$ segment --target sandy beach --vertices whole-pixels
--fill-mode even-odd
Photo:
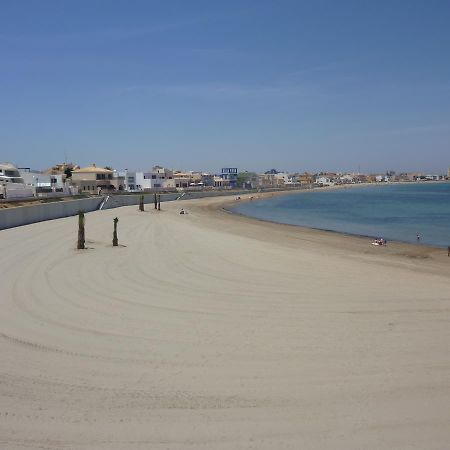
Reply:
[[[112,450],[139,449],[420,449],[433,450],[450,448],[450,259],[442,249],[396,243],[374,248],[367,239],[258,221],[224,211],[224,198],[163,203],[161,213],[147,205],[144,213],[134,206],[86,214],[87,250],[76,251],[77,217],[72,217],[0,231],[0,448],[7,450],[30,449]],[[119,248],[111,247],[113,217],[119,217]],[[181,206],[188,210],[188,215],[179,215]]]

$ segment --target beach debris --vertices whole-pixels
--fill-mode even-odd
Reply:
[[[183,208],[181,209],[179,214],[183,214],[184,215],[189,213]]]
[[[113,221],[114,223],[113,240],[113,246],[118,246],[118,241],[117,228],[117,224],[119,220],[116,216]]]
[[[81,211],[78,214],[78,234],[77,249],[85,249],[85,218],[84,213],[85,212]]]
[[[139,209],[140,211],[144,211],[144,195],[142,195],[140,196]]]

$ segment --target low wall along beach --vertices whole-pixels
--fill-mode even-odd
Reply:
[[[141,194],[135,195],[116,195],[70,200],[48,203],[42,203],[10,208],[0,209],[0,230],[34,223],[49,220],[72,216],[77,214],[81,211],[86,212],[91,212],[98,209],[103,201],[106,200],[102,208],[103,210],[126,206],[138,205]],[[177,199],[182,200],[188,200],[196,198],[215,197],[219,196],[251,194],[253,192],[247,191],[207,191],[180,193],[160,194],[161,202],[172,201]],[[144,194],[144,204],[152,204],[154,201],[154,193]]]
[[[79,211],[83,211],[87,212],[96,210],[102,201],[101,197],[92,198],[71,200],[48,203],[44,203],[8,208],[0,210],[0,229],[10,228],[48,220],[76,215]]]

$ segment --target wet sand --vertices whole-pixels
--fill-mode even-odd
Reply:
[[[163,211],[139,212],[135,206],[91,213],[86,216],[87,251],[74,250],[78,220],[73,217],[0,231],[0,358],[0,448],[11,449],[302,449],[446,449],[450,440],[450,378],[450,261],[445,250],[390,242],[387,247],[373,247],[368,239],[257,221],[223,211],[223,197],[162,204]],[[118,216],[120,248],[111,247],[113,218]],[[190,213],[179,215],[182,206]]]

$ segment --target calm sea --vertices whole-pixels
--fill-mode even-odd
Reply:
[[[238,204],[231,209],[241,214],[269,221],[372,237],[382,237],[389,240],[417,243],[417,234],[420,234],[420,243],[443,247],[450,246],[450,183],[426,183],[380,185],[334,190],[317,190]]]

